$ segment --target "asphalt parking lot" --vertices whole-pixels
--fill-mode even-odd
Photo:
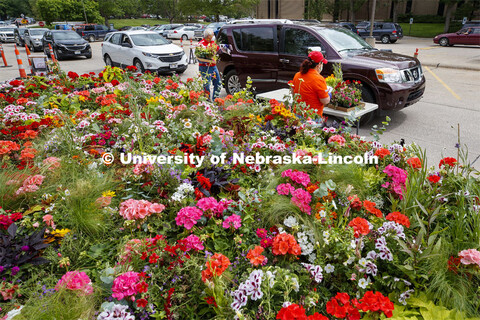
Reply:
[[[457,142],[468,147],[468,159],[476,168],[480,170],[480,129],[478,125],[480,118],[480,75],[480,46],[465,46],[443,47],[433,44],[432,39],[426,39],[406,37],[396,43],[385,45],[377,42],[376,47],[380,49],[390,49],[394,52],[412,56],[417,48],[427,82],[426,91],[421,101],[400,111],[385,113],[376,116],[373,122],[360,129],[360,134],[368,138],[371,126],[375,124],[380,125],[387,114],[392,120],[385,134],[383,134],[380,141],[388,142],[404,140],[407,144],[414,142],[427,150],[428,165],[438,165],[439,160],[444,156],[457,156]],[[101,42],[92,43],[93,57],[87,61],[84,57],[60,61],[60,65],[63,70],[76,72],[80,74],[90,72],[101,72],[105,65],[101,56]],[[13,44],[3,44],[7,61],[12,67],[0,68],[0,82],[15,78],[19,76]],[[181,78],[185,79],[198,76],[198,65],[191,64]],[[19,48],[25,69],[29,71],[24,48]],[[183,49],[189,54],[190,46],[189,41]]]

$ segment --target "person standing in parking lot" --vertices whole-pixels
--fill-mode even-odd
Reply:
[[[199,62],[199,71],[202,77],[206,82],[204,85],[204,89],[210,99],[214,100],[215,98],[219,96],[220,90],[220,75],[214,59],[204,59],[198,58]],[[214,33],[212,29],[207,28],[204,32],[204,38],[197,45],[206,48],[213,48],[214,53],[218,52],[219,48],[217,44],[213,41]],[[211,82],[213,85],[213,95],[210,91],[210,86]]]
[[[329,63],[328,62],[320,51],[313,51],[309,53],[308,58],[303,61],[300,67],[300,71],[295,74],[293,81],[293,92],[300,95],[299,102],[305,102],[308,107],[315,110],[318,115],[322,117],[324,106],[330,102],[330,97],[324,77],[320,73],[323,68],[323,64]]]

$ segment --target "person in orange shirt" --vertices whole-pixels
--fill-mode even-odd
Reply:
[[[330,102],[330,97],[324,77],[319,74],[323,68],[323,64],[328,63],[321,52],[317,51],[313,51],[309,53],[308,58],[303,61],[300,68],[300,71],[295,74],[293,81],[293,92],[300,95],[299,102],[304,102],[312,109],[314,109],[319,116],[323,115],[323,107]]]

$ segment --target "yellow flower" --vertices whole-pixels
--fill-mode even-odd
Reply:
[[[72,230],[66,228],[64,229],[60,229],[54,230],[50,233],[55,237],[62,238],[68,233]]]
[[[159,101],[159,97],[151,97],[151,98],[146,100],[146,101],[149,105],[149,103],[154,103]]]
[[[102,197],[115,197],[115,195],[116,195],[114,191],[108,190],[104,192],[102,192]]]
[[[81,101],[82,102],[86,100],[86,97],[84,96],[79,96],[79,101]]]

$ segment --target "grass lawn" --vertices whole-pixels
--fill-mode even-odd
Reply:
[[[141,18],[137,19],[109,19],[109,23],[113,23],[114,24],[114,28],[117,29],[121,28],[125,26],[141,26],[146,24],[152,26],[156,24],[166,24],[170,23],[169,20],[165,19],[148,19]],[[192,23],[202,23],[204,22],[190,21]],[[182,22],[174,21],[174,23],[184,23]]]
[[[444,23],[413,23],[410,30],[410,23],[400,23],[401,27],[402,27],[404,36],[422,37],[427,38],[432,38],[438,34],[443,33],[444,27]]]

